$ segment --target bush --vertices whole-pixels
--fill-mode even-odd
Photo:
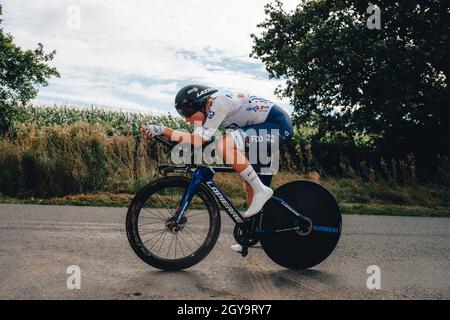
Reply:
[[[108,128],[98,125],[89,125],[81,123],[77,123],[71,126],[56,126],[48,128],[38,128],[34,125],[27,126],[23,125],[17,127],[17,139],[6,139],[0,140],[0,192],[12,197],[44,197],[61,196],[69,194],[116,190],[132,192],[138,183],[142,184],[141,180],[149,180],[156,172],[155,162],[148,158],[150,146],[143,142],[137,144],[133,136],[110,136],[106,134]],[[118,184],[117,180],[123,181]]]
[[[21,122],[16,122],[14,134],[0,139],[0,192],[11,196],[26,197],[47,197],[100,191],[117,192],[132,192],[156,176],[158,163],[170,163],[170,155],[165,147],[155,142],[142,141],[138,131],[140,124],[152,122],[163,123],[176,128],[191,128],[180,119],[169,116],[154,116],[106,111],[96,109],[40,108],[28,106],[19,108]],[[404,159],[386,158],[375,148],[370,138],[361,136],[349,137],[342,134],[319,133],[317,129],[309,127],[299,127],[295,129],[294,139],[282,147],[280,158],[280,171],[308,176],[312,172],[325,179],[330,178],[349,179],[358,183],[368,182],[372,184],[378,184],[394,190],[398,184],[416,188],[424,176],[430,180],[447,186],[450,182],[450,163],[448,157],[442,156],[436,175],[428,175],[417,169],[415,156],[411,154]],[[411,200],[393,192],[382,193],[376,197],[397,203],[407,203]],[[345,195],[357,202],[369,202],[373,195],[369,193],[362,194],[353,188]]]

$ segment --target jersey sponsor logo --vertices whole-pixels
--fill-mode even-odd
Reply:
[[[266,101],[266,99],[260,97],[254,96],[250,96],[249,98],[253,101],[257,103],[262,103]]]
[[[276,136],[270,133],[265,134],[267,135],[253,136],[251,136],[250,139],[251,142],[256,143],[267,142],[274,143],[275,141]]]
[[[216,113],[214,111],[210,110],[208,113],[208,119],[213,119],[213,117],[214,117]]]
[[[235,123],[233,123],[231,124],[230,125],[226,127],[226,129],[230,129],[234,130],[240,127]]]
[[[254,105],[256,106],[249,107],[245,110],[248,111],[252,111],[256,112],[261,111],[266,112],[268,111],[270,107],[267,105]]]

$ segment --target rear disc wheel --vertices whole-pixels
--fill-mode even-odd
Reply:
[[[266,232],[261,234],[261,245],[268,256],[279,265],[292,269],[305,269],[310,268],[320,263],[330,255],[338,243],[341,234],[342,222],[341,214],[336,200],[329,191],[319,184],[304,180],[287,183],[274,191],[274,196],[280,198],[296,211],[312,221],[311,231],[303,233],[294,230],[281,232]],[[291,228],[299,224],[299,218],[275,200],[271,198],[264,206],[260,222],[261,230],[277,230]]]

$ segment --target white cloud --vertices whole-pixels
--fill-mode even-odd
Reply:
[[[147,87],[138,82],[133,82],[128,85],[128,92],[132,94],[138,95],[154,100],[165,102],[169,100],[174,100],[175,95],[177,91],[178,87],[176,82],[172,82],[167,84],[158,84],[147,86]]]
[[[61,73],[61,79],[52,80],[49,87],[42,89],[38,99],[75,101],[89,104],[99,100],[104,104],[146,108],[151,105],[155,109],[168,111],[173,109],[172,103],[177,89],[187,83],[195,81],[227,89],[242,89],[277,100],[273,93],[274,89],[280,82],[261,77],[261,70],[257,61],[248,57],[252,44],[250,34],[257,31],[256,25],[264,20],[264,5],[267,1],[253,0],[240,1],[236,0],[186,0],[182,1],[168,0],[107,0],[62,0],[4,0],[4,27],[14,36],[17,43],[25,48],[34,48],[37,42],[42,42],[47,50],[56,49],[58,54],[52,63]],[[80,30],[67,29],[67,8],[72,5],[79,5],[81,14]],[[292,9],[300,1],[286,0],[286,9]],[[239,70],[240,64],[250,67]]]

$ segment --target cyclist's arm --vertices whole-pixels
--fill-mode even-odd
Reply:
[[[164,133],[164,137],[172,141],[175,141],[179,143],[189,143],[194,145],[195,146],[200,146],[206,142],[207,142],[203,137],[196,133],[192,134],[176,130],[174,130],[170,128],[165,128]]]
[[[209,111],[203,126],[199,127],[196,127],[193,134],[186,133],[168,128],[164,129],[164,136],[172,141],[176,141],[179,143],[189,143],[198,146],[210,141],[224,120],[229,114],[238,110],[239,106],[235,105],[229,97],[223,96],[215,99]]]

